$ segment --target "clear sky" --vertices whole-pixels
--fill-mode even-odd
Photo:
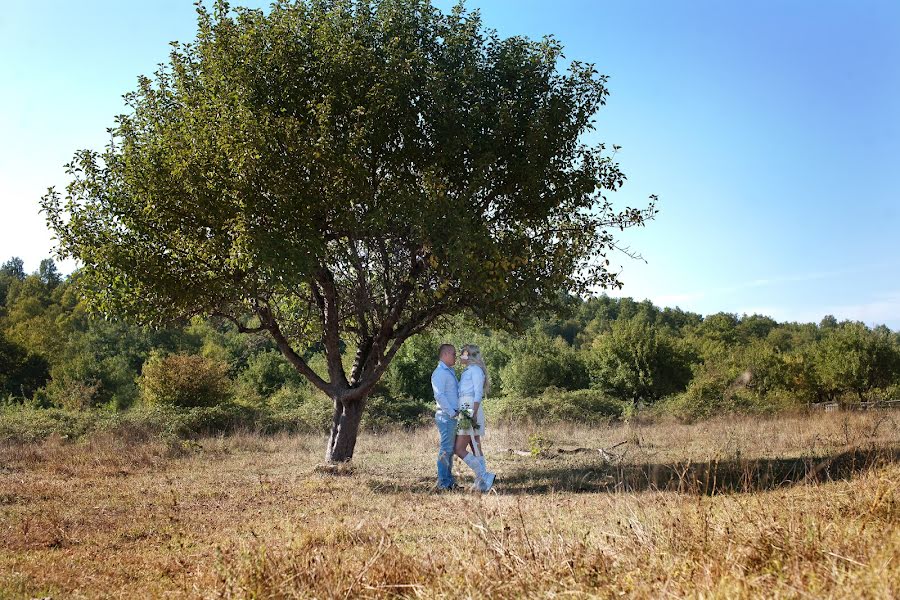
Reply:
[[[504,35],[554,35],[564,43],[567,58],[596,63],[599,71],[610,76],[610,103],[598,114],[595,140],[623,146],[617,157],[630,180],[616,198],[621,204],[640,205],[650,193],[660,195],[659,217],[646,228],[627,233],[624,240],[647,258],[646,264],[621,258],[624,295],[707,314],[720,311],[767,314],[780,321],[819,321],[825,314],[900,328],[900,3],[895,0],[693,0],[689,2],[630,0],[470,0],[466,6],[480,9],[486,24]],[[19,255],[32,271],[53,245],[38,210],[38,199],[49,185],[65,186],[64,164],[78,147],[102,147],[115,114],[123,111],[121,95],[134,88],[137,75],[151,73],[167,57],[169,40],[192,40],[196,25],[191,0],[42,2],[3,0],[0,34],[0,260]],[[453,2],[436,0],[443,9]]]

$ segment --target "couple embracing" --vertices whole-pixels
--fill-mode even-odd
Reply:
[[[450,344],[442,344],[439,349],[439,362],[431,377],[432,388],[437,405],[435,418],[440,437],[440,446],[437,463],[438,488],[444,490],[453,489],[456,485],[452,472],[453,454],[458,455],[475,474],[474,488],[482,492],[490,491],[496,475],[487,471],[481,444],[485,424],[482,402],[490,387],[486,366],[478,346],[469,343],[461,348],[459,359],[464,369],[458,381],[454,369],[457,359],[456,348]]]

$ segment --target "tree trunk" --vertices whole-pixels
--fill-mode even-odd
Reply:
[[[325,457],[328,462],[346,462],[352,459],[362,414],[365,403],[364,400],[345,402],[335,398],[333,420]]]

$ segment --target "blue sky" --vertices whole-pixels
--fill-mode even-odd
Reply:
[[[647,264],[621,257],[623,295],[707,314],[720,311],[767,314],[781,321],[817,321],[826,314],[900,329],[900,41],[900,1],[731,1],[471,0],[466,6],[480,9],[486,24],[504,35],[555,35],[565,44],[567,58],[596,63],[599,71],[610,76],[610,103],[598,114],[595,140],[623,146],[617,157],[630,180],[616,198],[622,204],[640,205],[650,193],[660,195],[659,217],[646,228],[627,232],[623,240],[646,258]],[[32,271],[53,246],[36,206],[46,187],[65,185],[63,167],[77,147],[102,147],[115,114],[123,110],[121,95],[134,88],[137,75],[148,74],[167,57],[169,40],[192,40],[195,25],[193,4],[188,0],[130,3],[94,0],[75,3],[55,1],[5,3],[0,20],[0,85],[0,215],[0,261],[18,254]]]

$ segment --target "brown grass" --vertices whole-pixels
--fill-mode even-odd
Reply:
[[[325,442],[313,436],[262,437],[249,434],[171,445],[144,439],[109,436],[76,443],[57,440],[0,447],[0,597],[171,597],[250,598],[449,597],[692,597],[891,598],[900,579],[900,414],[828,414],[760,419],[725,419],[690,425],[630,425],[593,429],[557,426],[539,433],[557,444],[599,448],[625,441],[611,462],[594,453],[529,458],[503,452],[507,448],[527,450],[532,428],[496,428],[486,441],[489,465],[499,473],[498,494],[437,493],[432,490],[436,435],[431,429],[361,436],[353,467],[332,473],[317,467]],[[456,462],[465,484],[466,467]]]

